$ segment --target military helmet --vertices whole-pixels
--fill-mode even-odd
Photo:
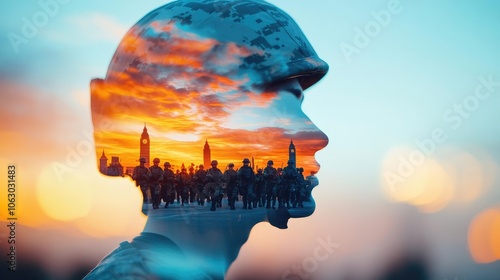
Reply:
[[[153,164],[154,163],[158,162],[159,164],[160,160],[159,158],[154,158],[153,160]]]
[[[211,163],[211,165],[218,165],[218,161],[216,160],[212,160]]]
[[[144,163],[146,162],[146,159],[142,157],[139,159],[139,162]]]
[[[243,161],[243,163],[250,163],[250,160],[248,158],[244,158]]]
[[[285,12],[273,5],[261,0],[178,0],[155,9],[141,19],[130,29],[122,40],[113,57],[105,79],[119,82],[122,77],[140,75],[145,80],[160,83],[166,82],[164,74],[177,71],[170,62],[185,58],[191,58],[183,61],[198,63],[202,60],[201,67],[215,73],[236,73],[231,78],[240,78],[252,77],[253,84],[265,85],[296,77],[304,90],[319,81],[328,71],[328,64],[321,60],[295,21]],[[217,59],[232,57],[229,61],[218,63]],[[186,51],[193,39],[195,48]]]
[[[269,165],[273,165],[274,164],[273,160],[268,160],[267,164]]]
[[[164,165],[166,167],[171,167],[170,163],[169,162],[165,162]]]
[[[258,172],[262,172],[263,170],[264,169],[260,168],[259,167]]]
[[[228,166],[229,167],[234,167],[234,164],[233,163],[229,163]]]
[[[205,165],[201,164],[199,166],[200,170],[202,168],[204,168],[204,166]]]

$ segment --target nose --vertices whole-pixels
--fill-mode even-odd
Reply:
[[[318,172],[320,168],[320,164],[316,161],[316,153],[324,148],[328,145],[329,141],[329,139],[327,135],[322,131],[306,116],[309,125],[308,130],[313,135],[311,136],[315,139],[313,144],[312,144],[310,148],[312,149],[311,152],[314,156],[314,162],[317,167],[317,169],[312,171],[317,172]]]

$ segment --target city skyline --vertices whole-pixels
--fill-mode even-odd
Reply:
[[[275,168],[287,166],[287,162],[290,158],[295,162],[294,166],[298,168],[303,166],[305,173],[303,174],[308,174],[312,171],[316,172],[318,168],[314,159],[314,155],[306,155],[298,156],[305,158],[305,163],[297,159],[296,139],[285,139],[275,140],[281,142],[290,141],[287,145],[283,145],[283,148],[275,151],[263,150],[259,152],[238,151],[228,148],[227,144],[215,143],[209,142],[207,137],[204,141],[189,142],[185,145],[191,148],[198,149],[200,153],[191,156],[190,160],[186,159],[179,159],[169,156],[168,149],[158,152],[157,146],[163,146],[149,136],[147,125],[145,122],[143,130],[139,138],[139,144],[134,154],[134,149],[103,149],[97,152],[98,169],[101,173],[106,174],[106,170],[103,166],[108,167],[110,164],[105,154],[115,159],[123,168],[123,174],[130,173],[128,171],[139,164],[139,158],[143,157],[147,160],[145,166],[150,167],[154,158],[160,158],[160,167],[165,162],[169,162],[173,170],[180,169],[182,165],[189,167],[192,163],[197,167],[202,164],[209,169],[211,160],[217,160],[219,169],[224,170],[230,162],[235,164],[236,168],[241,167],[243,158],[249,158],[255,171],[259,168],[264,168],[267,164],[267,160],[273,160]],[[214,155],[211,145],[217,147],[216,149],[222,156]],[[128,153],[123,153],[123,151],[132,151],[132,154]],[[199,145],[194,145],[193,143],[199,143]],[[150,151],[157,151],[155,153]]]

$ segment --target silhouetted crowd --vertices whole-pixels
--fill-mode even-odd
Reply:
[[[146,159],[140,158],[140,165],[134,168],[132,178],[141,189],[144,203],[152,202],[153,209],[158,209],[163,200],[165,209],[176,201],[182,206],[196,203],[201,206],[211,203],[210,211],[214,211],[222,206],[222,200],[226,197],[230,209],[235,210],[235,201],[241,199],[243,203],[243,209],[250,209],[258,207],[275,208],[278,200],[278,207],[303,207],[303,202],[310,200],[311,191],[319,182],[313,174],[304,179],[303,168],[295,168],[292,160],[288,161],[288,165],[283,168],[273,168],[274,162],[269,160],[266,167],[255,172],[251,166],[249,159],[245,158],[241,167],[235,171],[233,162],[229,164],[224,172],[217,168],[218,162],[214,159],[207,171],[201,163],[196,170],[193,163],[189,168],[189,173],[183,163],[180,171],[172,172],[170,162],[164,162],[164,169],[159,166],[160,160],[155,158],[151,167],[147,168],[145,165]]]

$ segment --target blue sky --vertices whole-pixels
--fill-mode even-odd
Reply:
[[[446,165],[449,149],[453,155],[467,153],[475,157],[483,165],[491,161],[500,169],[500,84],[500,48],[500,1],[426,1],[422,0],[330,1],[315,0],[305,1],[276,0],[271,2],[289,13],[299,24],[320,57],[330,65],[330,72],[320,83],[306,91],[303,106],[304,113],[329,137],[329,146],[316,155],[322,167],[320,177],[325,187],[317,191],[320,218],[331,211],[329,198],[344,195],[348,197],[357,196],[374,203],[386,203],[386,194],[381,190],[382,164],[395,148],[406,147],[418,149],[415,142],[431,137],[434,130],[442,129],[447,137],[430,157]],[[128,29],[146,14],[167,1],[124,1],[70,0],[67,4],[59,5],[59,11],[25,44],[19,45],[17,54],[8,38],[11,33],[22,34],[23,17],[30,19],[43,8],[35,1],[12,1],[0,1],[0,79],[34,89],[33,94],[40,104],[54,103],[61,104],[55,117],[60,118],[67,140],[60,140],[64,145],[84,139],[80,129],[91,129],[88,105],[89,85],[91,78],[104,77],[110,60],[120,40]],[[499,188],[497,179],[491,188],[471,204],[449,204],[464,207],[468,217],[498,204]],[[442,116],[451,110],[454,117],[460,116],[455,110],[457,105],[473,107],[458,128],[453,129],[453,123]],[[478,86],[490,96],[474,104],[470,103]],[[382,12],[391,15],[385,26],[377,22],[374,15]],[[357,28],[370,39],[362,46],[356,45]],[[341,47],[347,44],[358,49],[348,58]],[[445,211],[438,219],[446,220],[454,214]],[[481,79],[494,81],[489,91]],[[35,106],[41,120],[46,112]],[[388,7],[400,11],[392,14]],[[371,27],[372,36],[365,34]],[[2,100],[6,97],[2,88]],[[15,98],[4,99],[13,102]]]

